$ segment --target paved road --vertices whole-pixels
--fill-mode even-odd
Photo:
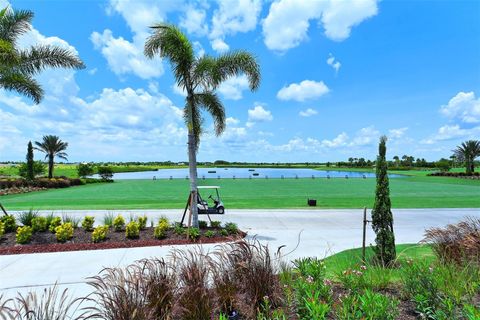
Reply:
[[[286,245],[282,250],[287,260],[308,256],[324,257],[343,250],[361,246],[363,210],[229,210],[225,216],[215,216],[216,220],[236,222],[241,229],[247,231],[249,235],[267,244],[274,252],[279,246]],[[40,290],[57,282],[61,287],[67,286],[73,296],[81,296],[89,293],[89,288],[85,283],[85,278],[96,275],[103,267],[124,266],[143,258],[157,256],[167,256],[172,246],[152,247],[87,251],[0,256],[0,294],[10,298],[17,293],[32,290]],[[415,243],[420,241],[426,228],[454,223],[466,216],[480,217],[480,209],[399,209],[394,211],[396,239],[397,243]],[[173,221],[179,220],[180,210],[130,210],[121,212],[124,216],[145,214],[156,221],[163,214]],[[72,214],[81,217],[87,214],[97,216],[97,221],[101,222],[101,218],[108,211],[66,211],[58,213]],[[366,243],[374,242],[374,234],[369,230]],[[204,245],[204,250],[212,250],[214,245]],[[182,248],[192,248],[190,245]]]

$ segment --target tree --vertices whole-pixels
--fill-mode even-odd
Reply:
[[[33,175],[34,177],[39,176],[44,174],[46,170],[46,167],[42,161],[34,161],[33,164]],[[23,163],[18,167],[18,172],[19,176],[24,177],[22,178],[28,179],[28,167],[27,163]]]
[[[474,173],[475,159],[480,156],[480,140],[469,140],[464,142],[460,145],[453,151],[458,161],[464,162],[466,167],[466,174],[471,175]]]
[[[0,13],[0,88],[15,91],[32,99],[38,104],[41,100],[44,94],[40,85],[33,77],[48,67],[57,68],[68,68],[81,69],[85,67],[80,58],[69,50],[51,45],[38,45],[25,49],[20,49],[16,47],[18,38],[27,32],[31,29],[31,22],[34,16],[33,12],[26,10],[15,11],[6,7]]]
[[[376,187],[376,193],[374,207],[372,211],[372,227],[376,235],[376,246],[374,250],[376,254],[376,260],[384,266],[390,266],[396,257],[394,230],[393,229],[393,215],[391,211],[391,202],[389,194],[389,180],[387,171],[386,152],[386,145],[387,137],[383,135],[380,139],[379,148],[379,154],[377,158],[376,175],[377,184]]]
[[[206,111],[213,117],[215,132],[218,137],[224,130],[226,125],[225,109],[215,91],[221,83],[229,78],[243,73],[247,76],[250,89],[253,91],[257,89],[260,83],[260,68],[255,58],[248,52],[241,50],[230,52],[217,57],[206,55],[199,57],[194,56],[192,44],[185,35],[175,26],[167,24],[158,24],[152,27],[153,32],[145,44],[144,53],[148,58],[152,58],[156,55],[168,59],[171,65],[175,80],[178,86],[185,91],[186,97],[184,111],[184,117],[188,131],[188,145],[190,188],[190,207],[193,219],[193,226],[198,228],[197,191],[197,173],[196,154],[199,146],[203,120],[201,110]]]
[[[112,180],[113,176],[113,169],[110,167],[106,166],[102,166],[98,168],[98,173],[102,180],[105,181],[114,181]]]
[[[29,141],[27,149],[26,164],[27,170],[26,175],[26,179],[30,181],[33,181],[35,177],[34,166],[34,160],[33,147],[31,141]]]
[[[42,142],[35,141],[35,145],[36,145],[35,149],[45,153],[46,154],[45,159],[48,159],[48,177],[49,179],[53,177],[54,165],[54,158],[57,157],[66,160],[68,155],[64,151],[68,148],[68,143],[61,141],[58,136],[51,135],[42,136],[44,137]]]
[[[84,178],[87,176],[91,175],[94,173],[94,169],[92,165],[88,163],[79,163],[77,167],[77,173],[79,177]]]
[[[398,168],[399,167],[400,159],[398,156],[394,156],[393,158],[395,162],[395,166]]]
[[[451,162],[447,159],[442,158],[434,164],[440,170],[443,172],[448,172],[451,168]]]

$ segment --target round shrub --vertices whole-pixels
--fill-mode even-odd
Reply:
[[[55,233],[57,241],[62,243],[67,241],[73,238],[74,230],[72,223],[68,222],[60,225],[55,228]]]
[[[142,216],[144,217],[138,217],[137,221],[139,225],[140,230],[144,230],[146,228],[147,220],[148,220],[146,216]]]
[[[5,232],[14,232],[16,229],[16,220],[14,216],[12,215],[5,215],[0,218],[0,221],[4,224]]]
[[[55,232],[56,227],[60,226],[62,223],[62,221],[60,217],[53,217],[50,222],[48,227],[50,232],[55,233],[56,231]]]
[[[95,218],[91,216],[85,216],[82,222],[82,228],[86,231],[91,231],[93,230],[93,226],[94,224]]]
[[[47,231],[48,225],[48,223],[47,218],[40,216],[33,218],[31,222],[33,231],[36,232],[43,232]]]
[[[159,224],[162,223],[162,222],[167,224],[168,225],[170,224],[169,219],[165,216],[161,216],[159,220]]]
[[[204,235],[208,238],[211,238],[215,236],[216,234],[216,232],[211,230],[207,230],[209,231],[206,231]]]
[[[195,228],[193,227],[187,230],[187,234],[188,238],[192,241],[197,241],[200,236],[200,232],[199,228]]]
[[[127,238],[131,239],[135,239],[139,237],[140,227],[138,222],[132,221],[126,225],[126,230],[125,234]]]
[[[225,228],[229,234],[236,234],[238,232],[238,228],[237,224],[233,223],[234,222],[230,222],[225,224]]]
[[[206,221],[200,220],[199,222],[198,220],[199,226],[199,228],[202,229],[206,229],[208,226],[208,222]]]
[[[93,230],[92,235],[92,241],[95,243],[97,243],[105,240],[107,236],[109,228],[109,226],[107,225],[101,225],[103,226],[98,226]]]
[[[211,227],[216,228],[220,228],[221,226],[221,221],[211,221]]]
[[[122,231],[125,226],[125,220],[122,215],[118,215],[118,216],[114,218],[113,222],[113,226],[116,232],[117,231]]]
[[[32,227],[28,226],[22,226],[17,229],[16,238],[16,242],[19,244],[26,244],[30,242],[32,237],[33,231]]]
[[[229,232],[225,229],[221,229],[220,234],[223,236],[228,236],[229,234]]]
[[[166,237],[166,229],[160,224],[156,226],[154,230],[154,237],[157,239],[162,239]]]

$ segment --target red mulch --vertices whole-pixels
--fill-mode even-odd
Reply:
[[[159,240],[154,237],[154,228],[149,227],[140,231],[140,235],[138,239],[126,239],[124,231],[117,232],[110,230],[105,241],[98,243],[93,243],[91,239],[91,233],[80,228],[75,229],[73,238],[69,241],[65,243],[59,243],[56,241],[55,234],[48,232],[38,232],[33,234],[31,243],[23,245],[16,244],[15,233],[6,233],[0,240],[0,255],[26,254],[35,253],[92,250],[122,248],[126,248],[173,245],[198,244],[218,243],[237,240],[246,236],[246,233],[239,231],[238,235],[225,236],[221,236],[218,229],[212,228],[202,229],[200,238],[195,242],[187,239],[185,235],[177,235],[171,230],[167,231],[166,238]],[[208,238],[203,235],[207,230],[217,231],[217,233],[213,238]]]

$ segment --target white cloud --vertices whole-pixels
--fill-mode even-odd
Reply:
[[[390,129],[389,132],[388,137],[394,139],[398,139],[403,137],[405,133],[408,129],[408,127],[402,127],[404,128]]]
[[[257,122],[262,122],[274,120],[273,119],[272,113],[268,110],[264,109],[264,107],[260,105],[256,105],[253,109],[249,109],[248,112],[248,122],[252,123]]]
[[[336,59],[332,54],[330,54],[326,61],[328,65],[329,65],[334,69],[336,74],[337,74],[341,66],[341,63],[337,60]]]
[[[246,75],[241,75],[234,77],[230,78],[225,81],[218,87],[217,91],[223,95],[226,99],[237,100],[242,99],[242,91],[246,90],[249,86],[248,83],[248,79]]]
[[[304,80],[298,84],[297,83],[293,83],[288,86],[281,88],[277,94],[277,98],[281,100],[293,100],[302,102],[306,100],[315,99],[320,97],[325,94],[329,92],[329,88],[325,85],[323,81],[318,82],[310,80]]]
[[[460,92],[452,98],[451,98],[447,105],[443,105],[440,109],[441,113],[449,118],[454,120],[458,120],[465,123],[480,123],[480,98],[476,98],[474,92]]]
[[[95,75],[97,73],[98,69],[97,68],[93,68],[93,69],[88,70],[88,74],[91,75]]]
[[[284,52],[299,45],[302,42],[308,39],[307,33],[310,26],[311,20],[316,20],[325,30],[325,35],[332,40],[340,41],[348,38],[352,27],[359,24],[364,20],[377,14],[378,10],[376,0],[361,0],[339,1],[332,0],[316,1],[278,0],[271,4],[267,17],[262,21],[264,41],[268,48],[275,51]]]
[[[305,117],[309,117],[317,114],[319,113],[315,110],[311,108],[308,108],[308,109],[300,111],[299,114],[300,116]]]
[[[347,145],[347,142],[349,138],[347,134],[344,132],[342,132],[342,133],[332,140],[329,140],[325,139],[321,141],[322,146],[329,148],[335,148],[345,146]]]
[[[419,142],[422,144],[434,144],[440,141],[452,140],[457,139],[461,139],[459,138],[466,139],[470,138],[472,139],[480,137],[480,126],[475,127],[471,128],[462,128],[458,125],[444,125],[438,129],[437,133],[436,133],[428,138],[424,139]]]
[[[203,36],[208,34],[208,26],[206,23],[206,13],[205,9],[201,8],[197,8],[191,5],[189,5],[185,11],[184,14],[180,19],[180,26],[184,28],[189,33],[199,36]]]
[[[212,19],[212,26],[210,36],[212,47],[215,51],[220,52],[226,51],[229,47],[224,40],[227,35],[234,35],[239,32],[246,32],[254,30],[256,27],[262,4],[260,0],[223,0],[218,2],[219,7],[214,11]]]
[[[187,93],[184,88],[181,88],[178,86],[179,85],[175,83],[172,87],[172,90],[175,94],[185,97],[187,96]]]
[[[372,144],[377,142],[377,141],[380,136],[380,132],[373,127],[374,126],[370,126],[361,129],[358,131],[355,137],[350,144],[350,146],[363,146]]]
[[[195,41],[191,44],[193,44],[193,46],[195,53],[197,57],[203,57],[205,55],[205,51],[203,47],[199,41]]]
[[[239,124],[240,121],[237,119],[232,117],[228,117],[227,116],[226,121],[227,126],[231,125],[235,125]]]

